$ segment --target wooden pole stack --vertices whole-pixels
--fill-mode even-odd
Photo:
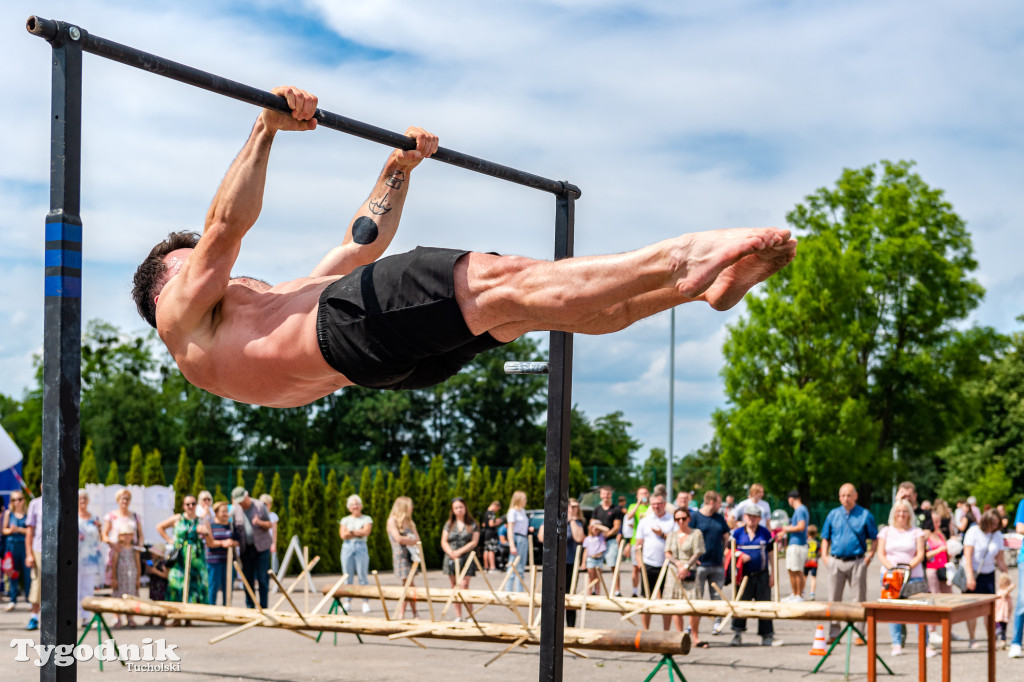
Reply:
[[[398,638],[412,637],[502,643],[538,643],[536,626],[529,628],[514,624],[440,621],[432,623],[414,620],[392,620],[327,614],[275,612],[272,617],[268,611],[173,602],[152,602],[130,598],[87,597],[82,602],[83,608],[94,612],[117,613],[185,619],[207,622],[240,625],[248,629],[254,627],[271,627],[296,631],[315,631],[338,632]],[[689,649],[689,638],[679,632],[565,628],[564,645],[572,648],[674,655],[685,655]]]

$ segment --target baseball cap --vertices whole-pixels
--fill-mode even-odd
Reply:
[[[236,486],[232,491],[231,496],[232,502],[239,502],[244,499],[247,494],[247,492],[245,488],[241,486]]]
[[[801,496],[799,490],[795,489],[793,489],[788,493],[787,497],[790,498],[798,498],[798,500]]]
[[[760,517],[762,516],[762,511],[757,505],[750,504],[745,507],[743,511],[743,515],[748,515]]]

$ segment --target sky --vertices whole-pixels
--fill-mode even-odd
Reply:
[[[965,324],[983,324],[1011,333],[1024,309],[1024,269],[1019,266],[1024,170],[1024,9],[1012,2],[651,2],[643,0],[526,0],[514,3],[293,0],[151,3],[78,0],[8,0],[0,5],[0,82],[9,103],[0,110],[0,393],[20,397],[33,378],[32,360],[43,344],[43,226],[48,207],[50,74],[48,45],[23,28],[29,14],[72,22],[93,34],[267,90],[289,83],[314,92],[326,110],[399,132],[415,124],[438,134],[442,146],[580,186],[583,193],[576,205],[575,255],[622,252],[690,231],[739,226],[785,226],[785,214],[816,188],[832,185],[844,169],[909,158],[927,184],[941,189],[971,230],[986,298]],[[171,230],[200,229],[209,202],[258,113],[250,106],[87,54],[84,63],[82,218],[84,225],[83,322],[100,318],[132,333],[146,330],[129,297],[132,272],[151,247]],[[235,272],[276,282],[304,275],[342,238],[350,217],[366,197],[389,150],[376,144],[325,129],[277,136],[271,161],[262,217],[245,239]],[[430,161],[415,171],[393,254],[421,244],[552,258],[554,196]],[[668,445],[670,319],[667,311],[612,336],[575,336],[573,400],[591,419],[620,410],[646,451]],[[711,414],[726,404],[720,372],[728,325],[744,315],[744,303],[723,314],[696,302],[676,309],[674,445],[677,458],[705,444],[712,435]]]

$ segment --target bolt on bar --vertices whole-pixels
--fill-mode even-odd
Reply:
[[[82,28],[72,25],[69,29],[70,38],[80,43],[83,51],[248,103],[286,113],[291,111],[284,97],[228,79],[90,34]],[[554,180],[441,147],[431,157],[436,160],[494,177],[559,195],[571,193],[581,197],[581,190],[571,183]],[[318,108],[315,118],[320,125],[385,145],[406,149],[415,149],[415,142],[412,138]],[[59,34],[59,25],[57,21],[31,16],[27,21],[26,27],[29,32],[52,42]]]

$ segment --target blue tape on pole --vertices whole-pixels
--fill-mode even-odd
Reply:
[[[45,251],[45,267],[66,267],[70,268],[81,269],[82,265],[82,253],[79,251],[71,251],[60,249],[49,249]]]
[[[58,241],[64,241],[82,243],[82,226],[65,223],[47,223],[45,227],[45,238],[47,242]]]
[[[45,278],[45,296],[50,297],[77,298],[81,297],[81,277],[49,276]]]

